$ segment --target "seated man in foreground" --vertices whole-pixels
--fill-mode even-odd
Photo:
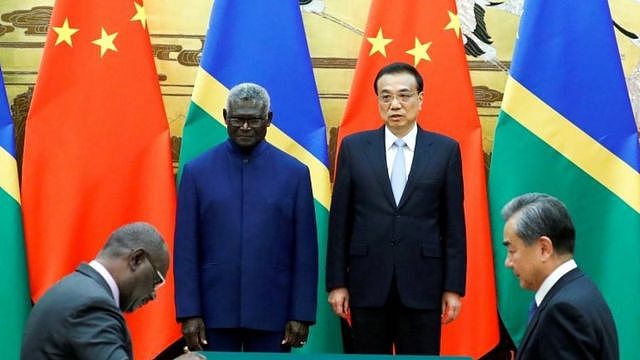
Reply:
[[[112,359],[132,359],[132,345],[122,312],[132,312],[155,298],[157,288],[163,284],[169,265],[169,254],[163,238],[154,227],[146,223],[132,223],[119,228],[111,234],[107,242],[94,260],[87,264],[83,263],[73,272],[52,286],[35,305],[26,324],[21,351],[21,360],[54,359],[89,359],[93,360]],[[204,359],[200,354],[187,353],[177,358],[181,360]]]

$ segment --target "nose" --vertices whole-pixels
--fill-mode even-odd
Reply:
[[[390,108],[397,108],[401,107],[401,104],[399,99],[398,96],[396,96],[394,95],[390,104]]]
[[[504,263],[505,267],[510,268],[512,267],[512,263],[511,259],[509,255],[508,254],[505,258],[505,259]]]

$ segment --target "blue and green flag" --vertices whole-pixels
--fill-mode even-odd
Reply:
[[[262,0],[215,0],[205,43],[183,132],[180,160],[180,170],[184,164],[212,146],[228,138],[222,115],[229,89],[242,82],[253,82],[265,87],[269,93],[274,117],[267,133],[267,140],[273,145],[295,157],[308,166],[311,174],[315,205],[320,259],[317,322],[311,329],[309,340],[302,351],[309,352],[341,352],[339,320],[331,311],[324,288],[324,275],[330,190],[326,133],[298,2],[294,0],[283,0],[275,2]]]
[[[624,77],[607,0],[536,0],[526,2],[519,30],[519,34],[496,131],[489,181],[490,201],[499,305],[502,318],[515,341],[519,344],[527,323],[527,307],[533,295],[520,289],[516,278],[503,264],[505,250],[501,244],[504,221],[500,217],[500,209],[513,197],[528,192],[544,192],[556,196],[567,205],[577,230],[575,257],[578,264],[597,284],[611,308],[617,325],[621,359],[635,358],[640,350],[637,337],[640,332],[640,307],[636,304],[640,290],[640,161],[640,145]]]
[[[14,135],[14,127],[10,112],[2,75],[0,68],[0,263],[2,267],[0,274],[0,297],[2,326],[0,326],[0,351],[6,359],[19,359],[21,340],[25,322],[31,307],[25,253],[21,207]]]

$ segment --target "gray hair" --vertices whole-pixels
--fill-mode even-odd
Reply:
[[[130,252],[131,250],[140,248],[152,253],[158,254],[167,251],[166,243],[157,229],[149,223],[143,222],[134,222],[122,226],[112,232],[103,248],[98,255],[100,257],[113,258],[121,256]]]
[[[561,201],[554,197],[543,193],[527,193],[513,199],[503,207],[501,214],[504,220],[507,221],[514,216],[519,215],[515,221],[515,228],[517,236],[523,240],[526,245],[530,245],[537,239],[542,236],[546,236],[551,239],[555,250],[560,254],[573,254],[575,242],[575,228],[566,207]]]
[[[226,106],[227,111],[231,112],[232,107],[239,102],[249,101],[256,105],[261,105],[264,114],[266,115],[270,110],[270,98],[266,89],[261,86],[254,83],[242,83],[231,88],[227,99]]]

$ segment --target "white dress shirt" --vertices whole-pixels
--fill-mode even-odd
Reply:
[[[114,279],[107,269],[100,263],[96,260],[93,260],[88,264],[102,276],[109,286],[117,307],[119,308],[119,289]]]
[[[417,127],[414,122],[413,128],[404,137],[400,138],[405,142],[404,155],[406,174],[408,178],[411,167],[415,151],[415,147],[417,135]],[[390,178],[394,160],[397,152],[397,147],[392,145],[397,138],[385,125],[385,138],[386,160],[389,179]]]
[[[544,298],[550,290],[560,278],[570,271],[576,268],[577,265],[574,259],[570,259],[556,268],[552,273],[547,276],[535,294],[536,305],[539,307]]]

